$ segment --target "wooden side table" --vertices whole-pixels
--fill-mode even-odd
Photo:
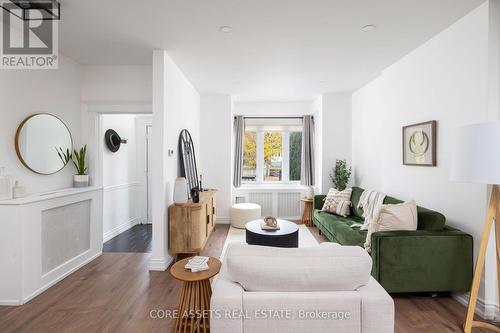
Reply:
[[[194,273],[189,270],[184,268],[190,258],[183,259],[177,262],[171,267],[170,272],[174,278],[184,282],[179,299],[178,314],[173,331],[174,333],[187,332],[209,332],[210,312],[210,300],[212,292],[209,279],[219,273],[221,267],[221,263],[217,258],[210,257],[208,262],[209,270]]]
[[[312,218],[313,206],[313,199],[304,198],[300,200],[304,203],[304,207],[302,217],[302,223],[309,227],[310,227],[314,226]]]

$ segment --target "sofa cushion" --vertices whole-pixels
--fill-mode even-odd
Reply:
[[[352,205],[352,215],[354,215],[360,218],[362,218],[363,214],[363,210],[362,207],[358,208],[358,204],[362,193],[365,190],[359,187],[352,187],[351,201]]]
[[[417,206],[418,221],[418,225],[417,230],[425,230],[434,231],[443,230],[446,222],[446,219],[444,215],[440,213],[423,207]],[[359,202],[360,197],[364,190],[363,188],[357,187],[352,187],[352,191],[351,200],[352,204],[351,211],[352,209],[352,214],[358,217],[362,217],[363,213],[363,209],[357,207]],[[403,203],[403,201],[387,195],[383,203],[384,204],[396,204]]]
[[[417,206],[418,221],[418,225],[417,230],[425,230],[434,231],[443,230],[446,222],[446,219],[444,215],[440,213],[423,207]],[[384,204],[396,204],[403,203],[403,201],[387,195],[384,201]]]
[[[322,210],[328,212],[343,216],[349,215],[349,208],[351,203],[350,201],[352,190],[350,187],[342,191],[337,191],[336,189],[330,188],[323,205]],[[349,203],[346,206],[345,203]],[[347,212],[345,211],[347,208]]]
[[[367,230],[361,230],[358,228],[351,228],[351,225],[355,223],[363,223],[363,219],[354,215],[346,218],[317,210],[313,213],[315,218],[328,232],[330,232],[340,244],[345,245],[359,246],[363,247],[365,240],[366,240]]]
[[[257,246],[238,243],[233,243],[228,248],[225,262],[228,276],[231,280],[238,283],[247,291],[340,291],[355,290],[369,281],[372,264],[371,258],[368,253],[359,247],[339,246],[333,243],[323,243],[319,246],[307,248],[284,248]]]
[[[371,250],[371,234],[376,232],[383,231],[408,230],[413,231],[417,230],[417,208],[414,201],[397,204],[386,204],[382,205],[374,217],[373,222],[369,225],[368,233],[364,247],[369,253]]]

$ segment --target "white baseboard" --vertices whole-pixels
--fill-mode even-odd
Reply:
[[[173,260],[173,257],[171,256],[166,257],[168,258],[160,259],[150,259],[149,266],[149,270],[152,271],[164,271],[169,267]]]
[[[221,217],[217,216],[216,219],[216,223],[219,224],[230,224],[230,218],[228,217]]]
[[[103,233],[103,242],[106,242],[116,236],[125,231],[129,229],[135,225],[140,223],[140,218],[136,217],[131,219],[130,220],[115,227],[114,228]]]
[[[4,300],[0,300],[0,306],[16,306],[23,305],[21,304],[23,303],[18,300],[13,300],[6,299]]]
[[[486,304],[483,299],[478,297],[477,301],[476,310],[476,314],[482,318],[486,320],[492,320],[490,321],[500,322],[500,307],[496,304]],[[469,293],[453,293],[453,298],[463,305],[467,307],[469,300]]]

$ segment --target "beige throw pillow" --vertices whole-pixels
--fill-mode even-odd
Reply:
[[[378,212],[375,215],[372,222],[369,227],[366,240],[364,245],[366,250],[369,252],[371,251],[371,234],[380,231],[403,230],[416,230],[418,224],[416,203],[414,201],[404,202],[406,203],[382,205]]]
[[[322,210],[328,212],[336,214],[345,217],[349,215],[350,211],[351,202],[350,200],[352,192],[351,188],[346,189],[340,192],[332,188],[331,188],[328,193],[325,200]]]

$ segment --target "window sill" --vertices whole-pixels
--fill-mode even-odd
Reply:
[[[282,189],[291,190],[289,189],[296,190],[304,190],[308,188],[308,186],[303,185],[299,184],[289,183],[274,184],[270,183],[262,183],[258,184],[242,184],[239,188],[235,188],[236,192],[238,190],[253,190],[257,189],[262,190],[278,190]]]

